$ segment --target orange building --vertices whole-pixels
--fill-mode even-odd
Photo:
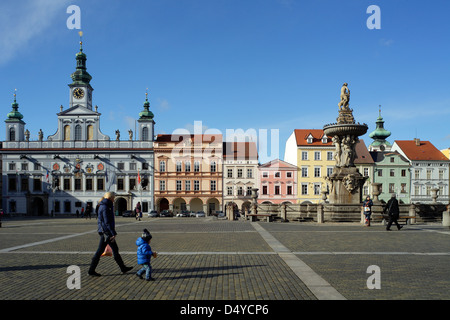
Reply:
[[[169,209],[174,215],[183,211],[204,211],[207,216],[222,208],[222,153],[223,143],[221,134],[189,134],[185,135],[169,134],[159,134],[154,143],[155,160],[154,169],[155,195],[155,209],[159,212]]]

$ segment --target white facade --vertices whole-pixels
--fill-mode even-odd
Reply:
[[[71,76],[74,81],[70,86],[69,108],[64,111],[62,105],[57,117],[57,128],[55,133],[44,139],[44,134],[41,130],[37,141],[32,141],[18,110],[18,104],[14,101],[12,110],[5,121],[7,131],[14,129],[14,135],[7,134],[1,150],[2,160],[2,208],[5,213],[30,215],[71,214],[79,212],[89,204],[94,208],[107,190],[116,192],[115,205],[116,212],[121,213],[126,210],[133,210],[139,201],[143,212],[154,209],[153,179],[154,157],[153,149],[154,131],[153,115],[148,109],[150,104],[146,98],[138,123],[139,140],[133,139],[131,131],[121,138],[117,131],[114,141],[100,131],[100,114],[96,107],[92,111],[92,88],[89,83],[91,77],[85,70],[85,55],[80,52],[77,56],[77,71]],[[136,114],[140,111],[137,107]]]

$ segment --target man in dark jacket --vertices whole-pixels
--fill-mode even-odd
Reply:
[[[113,206],[115,194],[112,192],[107,192],[104,196],[103,200],[100,203],[98,210],[98,232],[100,236],[100,240],[98,248],[92,259],[88,274],[92,276],[101,276],[95,270],[99,262],[101,256],[108,244],[111,247],[115,261],[119,266],[122,272],[125,273],[134,267],[126,267],[119,253],[119,249],[115,240],[117,234],[115,230],[115,220]]]
[[[392,194],[391,198],[388,202],[384,210],[385,214],[387,210],[388,211],[389,219],[389,221],[387,225],[386,230],[389,231],[392,224],[394,222],[398,229],[399,230],[403,227],[398,224],[399,212],[399,206],[398,201],[395,194]]]

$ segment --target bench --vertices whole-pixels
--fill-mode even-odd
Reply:
[[[265,218],[267,222],[272,222],[274,214],[247,214],[247,217],[250,217],[251,222],[253,222],[258,221],[258,217],[260,217]]]

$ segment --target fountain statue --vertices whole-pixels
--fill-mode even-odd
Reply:
[[[323,129],[326,136],[332,138],[333,144],[336,148],[335,155],[335,165],[333,169],[333,173],[326,179],[329,191],[329,202],[333,204],[359,204],[362,199],[361,191],[366,178],[359,173],[354,163],[356,156],[356,144],[360,141],[358,137],[363,135],[367,132],[368,126],[364,124],[355,123],[353,112],[349,105],[350,97],[350,91],[347,83],[344,83],[341,89],[340,101],[338,105],[339,111],[337,123],[329,124],[325,125]]]

